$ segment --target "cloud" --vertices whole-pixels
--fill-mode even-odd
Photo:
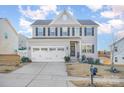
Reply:
[[[98,34],[104,34],[102,33],[109,34],[113,31],[112,30],[111,25],[106,23],[99,23],[98,32]]]
[[[122,29],[124,25],[124,21],[123,21],[119,19],[111,19],[113,20],[109,20],[108,22],[113,28],[118,29]]]
[[[28,21],[24,18],[20,18],[19,24],[22,29],[26,29],[30,27],[28,26],[30,26],[32,22]]]
[[[70,14],[73,15],[74,15],[73,11],[71,7],[68,7],[67,9]]]
[[[122,31],[118,31],[116,34],[117,39],[120,39],[124,37],[124,30],[120,30]]]
[[[124,14],[124,6],[114,5],[113,6],[109,6],[109,10],[103,11],[100,13],[101,16],[107,18],[114,18],[120,16]]]
[[[25,7],[27,8],[25,9],[24,10],[22,6],[19,6],[19,10],[21,14],[25,17],[29,18],[33,20],[40,19],[45,19],[50,12],[52,12],[56,14],[58,13],[57,8],[57,6],[51,5],[46,5],[42,6],[38,6],[40,7],[34,10],[33,8],[32,10],[30,6]]]
[[[108,10],[110,11],[104,11],[100,13],[101,16],[107,18],[113,18],[120,15],[119,13],[115,13],[115,12]]]
[[[21,29],[20,29],[19,33],[25,34],[27,36],[31,36],[31,30],[32,30],[30,26],[33,22],[34,20],[41,19],[46,19],[46,18],[50,13],[57,14],[60,12],[58,11],[57,10],[57,6],[55,5],[42,5],[44,6],[40,6],[36,9],[32,9],[32,7],[30,6],[26,6],[25,8],[22,6],[17,7],[19,8],[19,12],[21,13],[21,18],[20,16],[19,24]]]
[[[88,8],[94,12],[95,12],[103,8],[103,5],[87,5]]]

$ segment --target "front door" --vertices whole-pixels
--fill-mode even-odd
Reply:
[[[70,41],[70,55],[71,57],[75,57],[75,42],[74,41]]]

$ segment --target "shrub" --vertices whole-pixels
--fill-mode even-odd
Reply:
[[[85,61],[86,60],[86,56],[84,54],[81,59],[81,61]]]
[[[94,64],[98,65],[101,64],[99,59],[96,59],[94,62]]]
[[[31,60],[27,57],[22,57],[21,60],[21,62],[31,62]]]
[[[65,56],[64,58],[65,62],[69,62],[70,61],[70,57],[69,56]]]
[[[92,58],[87,58],[88,65],[89,64],[94,64],[94,59]]]

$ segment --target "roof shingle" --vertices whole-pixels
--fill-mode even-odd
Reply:
[[[51,20],[36,20],[32,25],[32,26],[35,25],[48,25],[53,21]],[[76,20],[82,25],[98,25],[98,24],[91,20]]]

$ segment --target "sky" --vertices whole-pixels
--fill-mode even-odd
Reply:
[[[64,10],[68,10],[76,19],[83,19],[85,20],[90,19],[94,21],[99,24],[98,31],[98,38],[97,36],[98,44],[98,50],[108,50],[111,48],[109,47],[112,42],[121,38],[124,36],[124,6],[114,5],[108,5],[110,6],[104,5],[41,5],[27,6],[5,5],[0,5],[0,18],[7,18],[11,23],[18,33],[20,33],[28,37],[31,37],[32,30],[30,26],[35,20],[40,19],[54,19],[58,14]]]

